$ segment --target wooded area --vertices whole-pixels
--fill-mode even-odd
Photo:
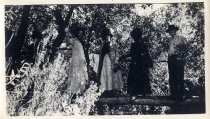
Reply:
[[[63,115],[72,115],[76,114],[85,115],[89,115],[94,110],[95,102],[99,99],[98,103],[113,104],[156,105],[160,106],[185,104],[189,105],[204,102],[205,92],[205,80],[204,25],[204,3],[175,3],[171,4],[96,4],[86,5],[87,4],[64,5],[5,5],[5,24],[6,72],[7,104],[7,111],[9,115],[52,115],[59,112]],[[133,28],[137,26],[143,29],[143,38],[147,39],[150,55],[153,61],[153,68],[150,69],[150,81],[152,93],[151,97],[138,98],[132,101],[129,97],[103,98],[99,98],[102,92],[98,91],[98,86],[94,81],[96,77],[92,61],[92,54],[99,55],[102,41],[100,32],[104,26],[108,27],[113,35],[112,40],[112,44],[117,44],[120,57],[124,57],[129,54],[130,48],[133,41],[130,34]],[[170,23],[177,25],[180,29],[179,33],[186,37],[189,47],[187,61],[185,68],[185,83],[186,95],[197,95],[201,98],[193,98],[187,99],[178,104],[178,102],[168,99],[171,97],[160,97],[170,95],[169,91],[167,58],[168,40],[169,36],[165,31]],[[81,42],[83,48],[87,66],[88,78],[89,82],[86,90],[84,96],[77,96],[72,106],[70,97],[58,91],[63,87],[63,83],[68,76],[69,65],[71,61],[72,54],[72,46],[66,46],[66,39],[69,39],[75,29],[75,25],[82,26],[85,30],[85,37]],[[120,65],[122,72],[124,88],[121,93],[126,94],[130,59],[122,59]],[[129,110],[133,110],[134,107],[130,107]],[[28,100],[20,101],[26,98]]]

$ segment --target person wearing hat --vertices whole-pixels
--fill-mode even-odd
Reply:
[[[179,99],[183,98],[184,94],[184,67],[186,63],[187,47],[187,39],[176,32],[180,29],[177,26],[173,25],[169,25],[167,30],[165,31],[171,36],[169,40],[168,58],[169,79],[169,83],[171,96]]]

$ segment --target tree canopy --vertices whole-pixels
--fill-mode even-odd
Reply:
[[[90,53],[99,54],[102,43],[100,36],[100,32],[104,27],[108,27],[113,35],[111,44],[117,44],[119,49],[119,53],[122,57],[128,54],[130,50],[130,45],[133,41],[130,35],[130,33],[134,27],[138,27],[142,29],[144,38],[149,46],[150,54],[154,62],[154,67],[150,71],[151,83],[153,95],[169,95],[167,58],[168,41],[169,35],[165,32],[169,24],[175,24],[180,28],[179,33],[186,37],[189,45],[187,64],[185,68],[185,79],[190,81],[194,85],[200,85],[199,79],[205,77],[204,40],[204,3],[174,3],[172,4],[102,4],[48,5],[19,5],[21,6],[9,5],[5,5],[5,25],[6,71],[7,78],[6,82],[9,83],[13,82],[18,79],[21,84],[12,84],[15,88],[14,90],[21,92],[23,94],[17,95],[12,93],[8,94],[9,103],[8,110],[11,116],[18,112],[15,111],[11,105],[18,105],[18,100],[22,98],[27,89],[33,82],[35,83],[34,90],[35,90],[34,95],[38,95],[30,105],[34,104],[31,108],[34,115],[38,115],[39,105],[44,106],[44,104],[52,104],[54,103],[49,101],[53,95],[55,99],[58,99],[56,89],[62,84],[61,82],[68,76],[65,74],[68,70],[68,64],[71,60],[71,50],[65,47],[65,39],[69,38],[72,34],[71,32],[74,28],[75,24],[80,25],[85,28],[85,37],[82,42],[87,62],[88,73],[90,78],[92,74],[89,68],[90,64]],[[120,64],[123,74],[123,80],[126,85],[130,59],[122,60]],[[30,64],[28,69],[22,67],[26,64]],[[59,105],[58,101],[53,108],[54,109]],[[50,91],[54,92],[54,94],[46,94]],[[49,83],[56,85],[52,88]],[[97,90],[93,83],[93,90]],[[39,100],[42,104],[38,105]],[[124,90],[126,93],[126,86]],[[45,93],[41,94],[43,90]],[[65,50],[59,50],[63,48]]]

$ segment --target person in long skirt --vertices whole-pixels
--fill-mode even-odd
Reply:
[[[149,53],[146,41],[142,37],[142,32],[140,28],[134,28],[132,32],[131,33],[131,37],[134,39],[134,43],[131,44],[130,54],[131,58],[130,70],[129,71],[127,83],[127,90],[128,94],[134,96],[138,95],[142,95],[144,96],[147,94],[151,94],[151,88],[149,78],[149,68],[152,67],[152,60],[149,54]]]
[[[100,80],[100,84],[99,86],[100,90],[104,91],[108,91],[113,90],[113,86],[112,73],[112,69],[110,57],[110,40],[112,35],[111,34],[111,33],[108,28],[104,28],[101,33],[101,37],[103,41],[103,43],[100,53],[99,59],[99,63],[97,79]]]
[[[80,27],[77,27],[72,34],[75,37],[67,39],[67,44],[73,45],[72,46],[72,55],[70,64],[69,68],[68,81],[68,86],[67,90],[69,93],[76,94],[82,94],[85,89],[86,84],[88,79],[87,66],[85,57],[83,47],[81,41],[83,40],[84,34],[84,28]]]

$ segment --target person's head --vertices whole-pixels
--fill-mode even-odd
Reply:
[[[165,31],[170,34],[171,37],[173,37],[177,34],[175,33],[180,29],[174,25],[169,25],[167,30]]]
[[[109,41],[112,37],[112,35],[109,29],[108,28],[104,28],[103,30],[102,28],[101,34],[101,38],[105,41]]]
[[[139,28],[138,27],[134,28],[131,32],[131,36],[134,40],[136,42],[141,40],[142,36],[142,30]]]
[[[85,32],[85,28],[81,26],[78,26],[78,23],[73,24],[70,28],[70,30],[73,36],[79,38],[77,39],[82,40],[84,38]]]
[[[80,40],[82,40],[84,37],[85,33],[85,29],[83,27],[79,27],[76,29],[76,33],[75,36]]]

